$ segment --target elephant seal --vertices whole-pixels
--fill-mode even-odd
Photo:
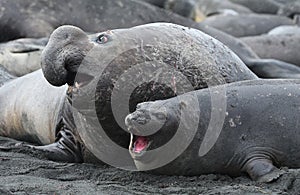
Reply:
[[[285,35],[300,34],[300,27],[295,25],[281,25],[283,26],[279,26],[273,29],[268,32],[268,35]]]
[[[252,36],[266,33],[270,30],[278,26],[283,25],[293,25],[293,20],[283,16],[272,15],[266,14],[248,14],[246,15],[229,15],[225,16],[221,15],[217,15],[206,18],[202,23],[210,26],[220,30],[236,37]]]
[[[251,49],[255,52],[262,58],[269,58],[276,59],[293,64],[300,66],[300,58],[298,54],[300,47],[299,48],[300,34],[295,33],[297,34],[274,35],[264,35],[249,37],[245,37],[241,38],[242,41],[251,47]]]
[[[55,30],[50,37],[49,41],[42,53],[42,70],[47,81],[56,86],[67,84],[71,85],[72,97],[76,99],[80,94],[89,94],[87,99],[72,111],[88,117],[93,110],[89,107],[84,107],[89,103],[95,104],[98,119],[107,135],[118,144],[124,147],[128,147],[129,134],[123,130],[114,117],[112,109],[112,93],[124,88],[119,84],[133,85],[135,80],[140,82],[129,96],[129,108],[132,112],[138,102],[160,99],[165,99],[191,90],[203,88],[212,85],[243,80],[257,79],[257,76],[252,73],[235,54],[220,42],[197,30],[184,27],[179,25],[164,23],[154,23],[127,29],[112,30],[89,36],[80,29],[73,26],[62,26]],[[84,140],[82,134],[80,136],[85,146],[93,153],[96,148],[90,146],[91,142]],[[180,86],[182,82],[182,75],[191,86],[190,87]],[[128,102],[122,103],[124,96],[118,102],[118,107],[127,106]],[[92,87],[88,84],[96,82],[96,96],[93,92]],[[123,124],[127,113],[125,113],[122,120]],[[130,75],[126,75],[131,71],[137,71]],[[161,80],[165,81],[165,84],[160,84]],[[134,78],[141,75],[145,75],[140,78]],[[143,80],[146,76],[150,80]],[[98,136],[94,133],[93,138]],[[121,78],[121,83],[117,82]],[[87,131],[82,133],[91,133]],[[79,68],[84,70],[78,71]]]
[[[150,170],[155,173],[173,175],[225,174],[236,176],[240,175],[244,172],[248,173],[252,179],[262,182],[269,182],[279,177],[284,172],[276,167],[285,166],[292,168],[300,168],[299,142],[300,138],[298,118],[300,114],[299,105],[299,90],[300,84],[299,80],[253,80],[232,83],[194,91],[170,99],[138,104],[136,110],[125,118],[128,131],[132,133],[131,143],[129,149],[137,167],[141,171]],[[167,164],[160,164],[166,158],[175,159]],[[146,131],[155,133],[146,135]],[[182,152],[174,156],[178,150]],[[151,169],[157,165],[157,169]]]
[[[273,0],[263,0],[265,1],[257,0],[229,0],[232,2],[246,7],[253,11],[253,12],[258,13],[276,14],[281,6],[282,4],[279,3]]]
[[[292,18],[296,15],[300,14],[300,2],[297,0],[293,1],[286,2],[282,5],[284,6],[281,6],[277,13],[279,15],[287,16],[288,17]]]
[[[247,66],[258,76],[262,78],[300,78],[300,69],[298,66],[278,60],[274,59],[262,59],[245,43],[239,39],[221,31],[200,23],[199,24],[199,29],[220,41],[227,46],[238,55]]]
[[[0,2],[0,34],[1,32],[0,42],[12,40],[19,38],[37,38],[49,36],[53,30],[62,25],[67,24],[77,26],[88,32],[101,32],[109,29],[122,28],[127,28],[143,24],[155,22],[169,22],[192,27],[197,29],[197,23],[178,15],[151,5],[145,2],[130,0],[118,0],[114,1],[108,0],[89,0],[85,1],[75,0],[67,0],[63,2],[56,0],[50,2],[46,0],[18,0],[13,2],[9,0],[4,0]],[[15,10],[21,10],[18,12]],[[140,13],[143,13],[141,17]]]
[[[16,77],[12,75],[8,72],[8,70],[4,68],[4,67],[0,65],[0,87],[10,80],[14,79]]]
[[[252,11],[246,7],[233,3],[228,0],[195,0],[196,4],[196,5],[201,12],[206,16],[210,16],[215,14],[216,13],[224,12],[221,10],[232,10],[240,14],[248,14],[252,13]]]
[[[40,59],[41,53],[46,44],[47,44],[48,38],[33,39],[31,38],[26,38],[22,39],[19,39],[5,43],[0,43],[0,63],[12,74],[16,76],[21,76],[37,70],[41,68],[40,63]]]

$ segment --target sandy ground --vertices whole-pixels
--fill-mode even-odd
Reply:
[[[251,181],[247,176],[232,178],[228,176],[220,175],[205,175],[193,177],[152,175],[140,172],[130,172],[118,169],[105,165],[61,163],[51,161],[44,159],[40,153],[26,149],[18,149],[8,150],[0,149],[0,194],[115,194],[212,194],[288,194],[300,194],[300,170],[289,170],[280,178],[276,181],[269,184],[262,184]],[[0,147],[13,146],[17,141],[8,138],[0,137]]]

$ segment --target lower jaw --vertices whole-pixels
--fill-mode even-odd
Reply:
[[[134,140],[133,136],[135,135],[131,134],[131,138],[129,148],[129,152],[133,159],[136,160],[141,159],[147,151],[147,148],[150,146],[151,142],[149,143],[148,144],[145,148],[146,149],[144,149],[139,152],[134,151],[134,143],[133,138]]]

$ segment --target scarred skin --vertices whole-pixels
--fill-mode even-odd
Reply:
[[[163,62],[169,69],[160,73],[147,72],[148,76],[155,78],[165,78],[170,70],[174,70],[174,65],[179,68],[176,70],[189,80],[191,88],[182,88],[180,77],[173,77],[169,80],[171,88],[161,84],[147,81],[135,89],[131,95],[129,107],[132,111],[138,102],[168,98],[181,93],[196,89],[204,88],[208,85],[214,85],[243,80],[258,79],[242,62],[235,54],[222,44],[207,35],[195,30],[172,24],[150,24],[133,28],[109,31],[89,36],[80,29],[73,26],[64,26],[57,29],[51,36],[47,45],[42,54],[42,66],[44,75],[47,80],[43,79],[42,71],[34,72],[4,84],[0,89],[1,106],[3,111],[0,118],[0,122],[3,135],[47,145],[33,148],[49,152],[51,160],[61,160],[71,162],[81,162],[85,159],[82,150],[86,144],[77,131],[73,117],[74,113],[88,114],[91,109],[85,107],[87,102],[85,102],[75,109],[72,108],[72,96],[76,98],[83,92],[82,85],[99,79],[97,86],[98,90],[95,97],[91,87],[87,86],[85,88],[89,101],[96,104],[99,121],[112,140],[124,147],[128,147],[129,135],[120,128],[115,120],[110,107],[112,90],[119,88],[115,86],[115,81],[134,66],[139,68],[138,64],[149,63],[155,70],[159,70],[158,62]],[[66,86],[58,87],[51,86],[47,81],[56,86],[67,84],[71,85],[68,91]],[[106,63],[105,58],[113,54],[114,58]],[[74,83],[76,74],[84,78]],[[135,79],[131,77],[125,83],[129,84]],[[78,74],[78,67],[82,68]],[[105,68],[101,74],[101,68]],[[19,90],[15,90],[17,86]]]
[[[174,161],[151,171],[155,173],[173,175],[194,175],[216,173],[238,176],[245,172],[249,174],[252,179],[262,182],[269,182],[279,177],[284,172],[276,167],[285,166],[292,168],[300,168],[300,154],[298,150],[300,137],[298,120],[300,113],[299,107],[300,87],[300,80],[253,80],[251,81],[243,81],[191,92],[166,100],[142,103],[138,105],[136,111],[126,117],[126,124],[130,132],[134,134],[129,148],[138,170],[147,170],[152,163],[156,163],[158,158],[164,158],[162,153],[149,153],[174,139],[175,132],[183,131],[187,136],[192,128],[191,124],[196,114],[199,114],[195,132],[191,142]],[[224,113],[224,123],[219,126],[221,131],[215,142],[207,153],[199,155],[201,144],[209,144],[209,140],[206,134],[211,124],[220,122],[214,113]],[[200,114],[193,109],[188,111],[188,118],[180,118],[189,105],[193,105],[196,101],[191,101],[191,96],[197,98]],[[138,139],[138,135],[148,132],[147,126],[150,122],[152,126],[160,126],[156,133]],[[224,97],[222,105],[226,105],[225,109],[218,107],[211,101],[217,97]],[[172,150],[166,150],[170,153],[182,149],[183,145],[176,142]],[[143,141],[148,145],[143,148],[139,142],[139,152],[135,150],[137,140]],[[180,139],[189,140],[184,135]],[[218,132],[217,127],[211,132]],[[179,130],[179,121],[181,125]]]

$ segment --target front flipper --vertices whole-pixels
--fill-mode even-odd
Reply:
[[[82,149],[82,147],[80,143],[76,141],[74,136],[72,132],[69,130],[60,130],[58,133],[57,137],[55,142],[51,144],[43,146],[37,146],[27,145],[31,148],[36,150],[43,151],[46,158],[50,159],[48,160],[67,162],[74,162],[78,163],[83,162]]]
[[[273,165],[273,164],[270,160],[266,159],[252,159],[254,160],[250,160],[244,167],[245,172],[246,171],[253,180],[260,182],[270,182],[275,180],[279,178],[284,172],[284,171],[279,169]]]

